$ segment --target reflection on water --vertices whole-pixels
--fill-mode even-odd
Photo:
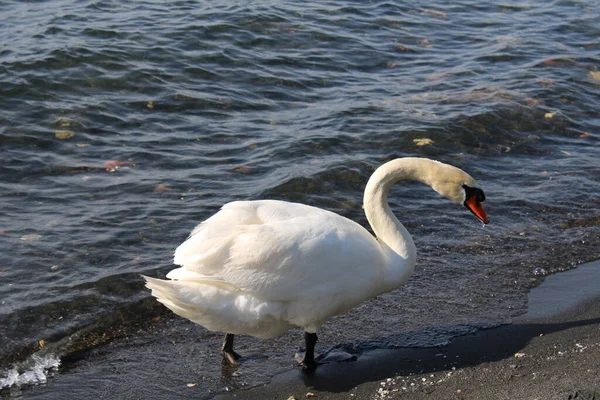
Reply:
[[[388,3],[250,4],[137,3],[100,1],[3,3],[0,58],[0,200],[0,250],[4,256],[0,265],[0,382],[30,370],[24,363],[38,353],[62,356],[61,372],[46,389],[76,394],[77,379],[89,378],[92,392],[101,393],[108,377],[132,391],[141,375],[159,386],[173,384],[157,376],[173,357],[168,342],[173,339],[181,368],[194,376],[181,377],[182,395],[192,382],[206,393],[259,384],[292,365],[290,356],[302,345],[301,334],[295,331],[270,342],[240,337],[240,351],[249,359],[224,382],[217,354],[221,336],[175,318],[149,298],[139,275],[161,276],[171,268],[172,252],[196,224],[230,200],[271,198],[302,202],[331,210],[367,225],[360,205],[364,186],[374,167],[396,156],[424,156],[451,163],[471,173],[485,188],[491,224],[484,229],[464,210],[443,200],[428,188],[410,182],[392,190],[390,205],[412,233],[420,255],[417,271],[406,287],[362,305],[326,324],[320,336],[321,351],[339,345],[361,348],[432,345],[473,327],[501,322],[524,311],[527,291],[547,275],[599,257],[598,76],[598,10],[585,2],[557,1],[544,4],[499,4],[488,2],[431,3],[426,7]],[[155,368],[138,372],[126,363],[137,360]],[[136,345],[152,358],[140,358]]]

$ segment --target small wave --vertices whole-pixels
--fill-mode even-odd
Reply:
[[[0,389],[10,388],[14,386],[33,385],[43,384],[47,382],[48,375],[57,370],[60,364],[60,358],[53,354],[48,354],[41,356],[33,354],[30,358],[9,370],[2,373],[0,380]]]

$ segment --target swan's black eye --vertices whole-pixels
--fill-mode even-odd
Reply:
[[[485,201],[485,195],[483,191],[479,188],[477,188],[471,187],[463,183],[463,187],[465,191],[465,199],[467,199],[472,198],[474,195],[479,203]]]

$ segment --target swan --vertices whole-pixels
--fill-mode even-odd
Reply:
[[[233,350],[234,335],[245,334],[267,339],[277,337],[293,327],[304,327],[306,349],[303,357],[298,360],[303,369],[316,368],[314,353],[318,330],[330,317],[347,311],[365,301],[404,285],[415,269],[416,249],[410,234],[392,212],[386,199],[393,184],[402,179],[417,180],[430,186],[441,195],[463,205],[485,224],[490,222],[481,204],[485,199],[484,192],[473,178],[459,168],[430,159],[406,157],[392,160],[377,168],[368,181],[364,194],[364,211],[376,238],[355,222],[332,212],[306,205],[276,200],[236,201],[224,205],[221,210],[197,226],[175,252],[173,262],[181,267],[169,272],[164,280],[143,276],[152,295],[175,313],[211,330],[226,333],[221,353],[230,364],[237,365],[240,355]]]

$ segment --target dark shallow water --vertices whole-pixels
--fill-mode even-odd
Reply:
[[[362,191],[371,172],[381,163],[398,156],[423,156],[449,162],[470,172],[485,188],[491,224],[484,228],[469,214],[421,185],[408,183],[394,189],[389,203],[414,236],[420,255],[416,273],[404,288],[366,303],[326,324],[318,342],[322,350],[338,345],[357,348],[439,345],[458,333],[507,321],[525,310],[528,290],[548,274],[600,257],[600,147],[600,41],[599,10],[592,1],[556,1],[543,4],[481,1],[435,2],[422,7],[391,2],[254,2],[241,6],[226,2],[187,2],[37,1],[0,4],[0,204],[0,386],[6,395],[18,395],[17,383],[42,382],[46,367],[62,362],[45,389],[75,390],[78,374],[91,374],[98,383],[86,392],[99,394],[115,375],[128,382],[158,382],[161,369],[173,358],[165,343],[178,342],[177,361],[189,366],[190,378],[206,394],[263,383],[276,373],[294,366],[290,356],[303,344],[297,330],[271,342],[240,337],[240,351],[249,357],[234,383],[224,380],[216,352],[222,337],[172,316],[148,296],[139,274],[161,276],[171,269],[172,252],[196,225],[230,200],[274,198],[297,201],[325,208],[366,224],[361,208]],[[138,346],[155,355],[156,376],[136,376],[134,367],[115,368],[113,376],[93,361],[123,351],[134,361]]]

